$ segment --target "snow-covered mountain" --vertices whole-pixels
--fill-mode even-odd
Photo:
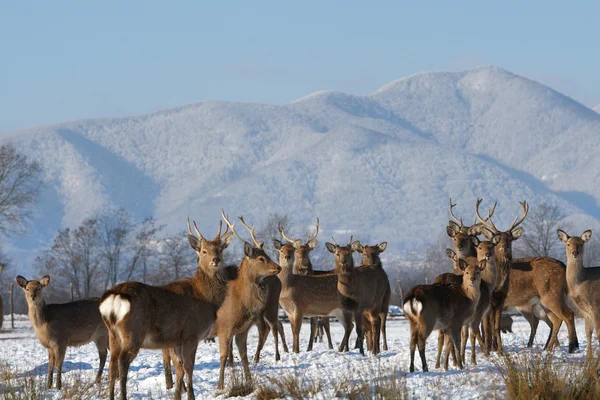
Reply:
[[[600,113],[600,104],[594,107],[591,108],[598,113]]]
[[[447,222],[449,196],[458,203],[456,211],[472,221],[475,197],[498,201],[496,224],[505,228],[520,211],[518,200],[528,199],[532,206],[542,201],[560,204],[581,226],[594,225],[600,217],[600,158],[600,114],[541,84],[495,67],[484,67],[457,73],[423,73],[391,82],[370,95],[360,96],[328,91],[318,92],[283,106],[207,101],[135,117],[76,121],[16,132],[11,136],[17,146],[44,164],[47,184],[40,203],[36,222],[30,237],[14,241],[16,248],[36,249],[47,244],[58,227],[76,225],[85,217],[103,206],[124,206],[138,219],[152,214],[172,232],[184,229],[187,215],[199,222],[200,229],[213,233],[222,207],[231,215],[244,215],[249,222],[260,225],[270,213],[290,214],[299,226],[308,225],[317,216],[321,219],[321,242],[337,233],[343,241],[349,231],[359,238],[390,242],[390,252],[413,250],[438,237]]]

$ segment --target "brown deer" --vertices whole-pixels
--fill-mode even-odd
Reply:
[[[257,315],[261,315],[266,307],[269,288],[263,281],[266,277],[276,275],[281,271],[281,267],[271,260],[263,248],[264,244],[256,239],[253,227],[249,227],[244,221],[243,217],[239,217],[240,222],[249,232],[254,245],[247,242],[239,236],[235,229],[235,223],[231,223],[227,217],[222,213],[223,218],[235,237],[244,243],[244,257],[238,269],[238,278],[230,283],[228,289],[226,297],[217,314],[217,332],[219,339],[220,361],[220,371],[218,383],[218,389],[223,389],[225,366],[232,348],[232,342],[234,336],[243,367],[246,380],[250,381],[250,373],[247,355],[247,339],[248,331],[255,323]],[[277,331],[276,324],[273,328],[274,339],[277,347]]]
[[[362,255],[361,266],[371,266],[383,272],[387,278],[387,276],[381,262],[380,255],[387,249],[387,242],[384,242],[370,246],[368,245],[363,245],[358,241],[352,242],[352,250]],[[388,278],[387,285],[383,298],[383,308],[386,310],[380,314],[382,342],[382,347],[384,351],[388,350],[387,342],[386,327],[388,313],[391,294],[391,290]],[[364,322],[368,322],[364,316],[363,318],[363,329],[367,334],[367,338],[368,350],[371,351],[370,344],[372,344],[372,340],[369,336],[369,330],[365,330],[365,326]]]
[[[414,372],[414,357],[415,349],[418,345],[423,371],[428,371],[425,355],[425,348],[426,340],[434,329],[441,329],[449,336],[453,346],[447,346],[446,353],[452,350],[459,368],[463,370],[463,364],[459,353],[460,345],[459,341],[462,327],[475,311],[480,295],[481,271],[486,268],[486,262],[482,261],[477,264],[468,264],[465,260],[459,259],[459,268],[464,271],[461,285],[420,285],[411,289],[404,298],[403,307],[405,314],[409,320],[411,332],[410,347],[410,372]],[[445,370],[448,368],[448,355],[445,359]]]
[[[475,208],[476,214],[483,226],[481,233],[490,241],[494,236],[499,235],[498,243],[495,248],[496,263],[498,270],[498,280],[495,291],[492,297],[492,315],[494,323],[494,335],[500,355],[502,351],[502,345],[500,331],[500,322],[503,308],[528,307],[532,305],[539,305],[549,311],[548,316],[552,322],[553,328],[551,334],[552,338],[547,345],[547,349],[551,350],[557,343],[557,335],[563,320],[567,325],[569,340],[569,352],[573,352],[578,346],[574,320],[574,312],[567,306],[568,296],[568,286],[566,280],[564,263],[549,257],[539,257],[516,259],[512,259],[512,242],[520,237],[522,233],[522,228],[518,228],[527,215],[529,208],[528,204],[524,201],[520,203],[523,213],[522,217],[517,217],[507,231],[498,230],[491,219],[496,205],[488,211],[488,217],[485,221],[480,217],[478,208],[481,202],[478,198]]]
[[[314,270],[313,265],[310,259],[310,253],[316,248],[318,243],[316,239],[319,231],[319,220],[318,217],[314,224],[315,226],[315,232],[304,244],[301,239],[296,239],[286,236],[283,228],[279,225],[279,230],[285,240],[294,246],[295,250],[295,271],[297,274],[308,275],[319,275],[332,274],[333,271]],[[318,321],[320,318],[323,324],[323,328],[327,336],[329,349],[333,349],[333,345],[331,339],[329,316],[325,316],[321,317],[310,317],[311,329],[311,335],[307,349],[307,351],[312,351],[313,344],[317,330]]]
[[[384,270],[373,265],[365,265],[355,269],[352,254],[352,237],[346,246],[339,246],[332,237],[334,243],[326,243],[326,248],[335,255],[336,271],[338,279],[337,286],[338,296],[345,311],[350,312],[354,315],[360,353],[364,355],[363,340],[363,315],[368,319],[370,332],[368,345],[372,350],[373,354],[378,354],[380,350],[381,314],[386,313],[389,303],[385,304],[384,298],[387,294],[386,290],[389,286],[387,275]]]
[[[83,345],[93,341],[97,347],[100,361],[98,372],[96,378],[96,383],[100,382],[108,351],[108,333],[100,315],[99,309],[100,299],[96,298],[80,300],[62,304],[46,304],[43,297],[43,289],[49,285],[50,277],[47,275],[39,280],[29,281],[20,275],[16,277],[17,283],[24,291],[28,306],[28,315],[40,342],[48,351],[48,373],[47,386],[51,389],[53,382],[53,374],[55,365],[57,372],[56,388],[61,389],[62,385],[62,367],[67,347]]]
[[[592,334],[595,329],[598,338],[600,338],[600,268],[596,268],[584,267],[583,263],[584,251],[584,245],[591,239],[592,231],[587,229],[580,237],[570,237],[565,231],[558,229],[557,233],[559,238],[565,245],[567,261],[566,272],[566,277],[570,295],[576,305],[583,315],[585,322],[586,341],[587,345],[586,350],[586,355],[589,360],[593,357],[592,344]]]
[[[137,282],[126,282],[115,286],[104,293],[100,305],[100,312],[109,331],[111,357],[109,365],[109,398],[114,399],[116,378],[120,381],[121,399],[127,399],[127,377],[130,364],[135,359],[140,348],[159,349],[174,349],[171,353],[176,374],[175,398],[180,400],[183,387],[183,380],[185,375],[188,400],[195,399],[192,382],[195,355],[199,341],[209,336],[214,327],[217,311],[224,301],[227,290],[228,278],[225,274],[221,257],[216,257],[231,243],[232,233],[222,235],[218,235],[211,241],[189,234],[188,239],[191,246],[199,256],[205,252],[214,251],[215,257],[208,263],[199,263],[197,271],[193,277],[181,279],[163,286],[153,286]]]
[[[337,275],[333,274],[317,275],[302,275],[294,273],[295,247],[290,243],[283,243],[278,240],[273,240],[273,245],[279,252],[279,258],[282,271],[278,276],[282,283],[282,289],[279,300],[280,304],[288,316],[293,331],[293,351],[299,353],[299,336],[304,316],[327,316],[331,314],[335,314],[344,327],[344,337],[337,351],[349,351],[348,340],[353,327],[352,320],[352,314],[344,311],[337,294]],[[284,230],[280,226],[280,233]]]

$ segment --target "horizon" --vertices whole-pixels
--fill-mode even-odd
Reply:
[[[144,114],[207,100],[282,105],[319,91],[330,90],[356,95],[372,93],[389,82],[423,72],[461,71],[491,65],[544,84],[590,108],[600,105],[600,79],[597,73],[600,57],[590,49],[595,48],[593,32],[600,5],[595,3],[563,5],[557,2],[545,3],[543,8],[519,4],[518,14],[505,5],[476,5],[466,8],[437,3],[434,9],[420,5],[379,4],[373,7],[361,7],[358,3],[330,4],[311,3],[254,5],[239,3],[233,5],[181,3],[167,7],[157,2],[148,2],[141,6],[116,3],[98,5],[67,2],[60,5],[42,4],[32,8],[19,3],[0,4],[0,39],[6,58],[14,62],[3,64],[4,94],[0,100],[4,116],[0,120],[0,132],[5,133],[74,120],[121,117]]]

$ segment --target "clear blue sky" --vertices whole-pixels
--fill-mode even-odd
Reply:
[[[333,89],[355,94],[366,94],[397,78],[428,70],[456,70],[491,64],[545,83],[588,106],[600,104],[600,2],[500,1],[441,2],[257,1],[232,2],[118,1],[57,1],[40,2],[10,1],[0,3],[0,132],[82,118],[138,114],[200,100],[214,99],[282,104],[318,90]]]

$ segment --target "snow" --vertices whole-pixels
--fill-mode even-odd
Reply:
[[[457,213],[472,219],[475,197],[498,202],[496,221],[501,227],[509,224],[519,212],[518,200],[527,199],[532,207],[541,202],[557,204],[569,215],[582,215],[580,229],[595,228],[600,218],[600,160],[595,156],[600,150],[600,114],[545,86],[496,67],[482,67],[462,72],[427,72],[395,81],[368,95],[360,96],[330,91],[317,92],[286,105],[272,105],[207,101],[134,117],[76,121],[15,132],[10,139],[21,149],[43,164],[47,183],[28,237],[11,239],[9,247],[19,269],[27,272],[36,253],[50,242],[58,228],[76,225],[95,211],[106,206],[126,207],[138,221],[151,215],[171,233],[183,230],[188,216],[199,222],[201,229],[214,229],[223,208],[231,214],[252,216],[258,227],[273,213],[291,216],[296,227],[307,226],[319,216],[323,238],[340,231],[349,232],[357,239],[389,242],[387,256],[402,257],[435,240],[447,221],[447,202],[450,197],[457,202]]]
[[[316,398],[334,398],[337,385],[350,377],[366,379],[388,376],[396,369],[407,374],[409,363],[409,322],[402,317],[388,322],[388,341],[390,350],[376,357],[371,355],[361,356],[356,349],[348,353],[339,353],[335,350],[328,350],[325,343],[316,343],[313,351],[297,354],[283,353],[281,362],[275,362],[271,336],[262,352],[260,365],[252,367],[253,376],[262,379],[266,377],[277,379],[289,373],[323,382],[323,390]],[[470,365],[470,346],[467,347],[467,369],[460,371],[452,368],[446,372],[434,369],[437,337],[435,332],[427,342],[427,360],[431,372],[421,373],[420,360],[417,353],[416,360],[417,372],[405,375],[410,397],[416,398],[451,398],[472,399],[497,397],[503,398],[503,383],[491,359],[486,359],[478,352],[478,366]],[[0,332],[0,361],[21,372],[35,373],[44,383],[47,371],[47,353],[37,340],[26,316],[17,316],[15,330],[9,330],[10,320],[6,320],[5,328]],[[160,350],[141,350],[131,367],[129,374],[128,390],[132,398],[143,398],[151,391],[153,398],[168,398],[168,392],[165,388]],[[198,348],[194,373],[194,387],[197,398],[224,398],[225,395],[216,391],[219,368],[218,344],[201,343]],[[67,385],[70,377],[81,377],[89,382],[93,381],[98,364],[97,350],[92,343],[81,347],[68,349],[64,368]],[[532,351],[525,348],[529,333],[529,326],[523,318],[515,317],[512,334],[503,335],[504,344],[510,353]],[[567,333],[564,327],[559,335],[561,347],[554,352],[553,363],[585,359],[585,339],[582,319],[576,325],[579,334],[580,350],[573,354],[567,354]],[[549,332],[544,324],[540,324],[533,351],[540,352]],[[342,339],[343,329],[338,323],[331,323],[334,346]],[[249,354],[253,355],[257,340],[256,330],[252,328],[249,338]],[[304,324],[301,334],[301,348],[306,349],[308,325]],[[289,324],[284,323],[287,343],[291,345],[291,332]],[[229,382],[231,372],[229,367],[226,371],[226,382]],[[58,390],[50,390],[55,398],[60,398]],[[107,369],[105,367],[103,378],[106,386]],[[350,343],[355,343],[353,334]],[[238,374],[241,369],[237,363]]]
[[[600,113],[600,104],[599,104],[596,106],[591,108],[598,113]]]

